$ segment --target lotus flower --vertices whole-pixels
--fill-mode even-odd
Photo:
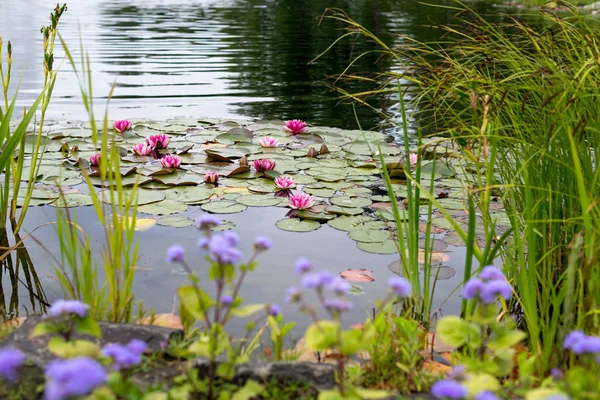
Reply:
[[[310,207],[315,203],[312,196],[303,192],[299,192],[292,195],[288,198],[290,208],[298,210],[302,210],[306,209]]]
[[[100,161],[101,154],[102,153],[98,152],[97,153],[91,156],[90,157],[90,165],[93,166],[98,166]]]
[[[304,122],[300,120],[294,119],[296,120],[290,120],[285,122],[284,130],[292,134],[293,135],[295,135],[299,133],[303,133],[307,131],[307,124]]]
[[[276,165],[276,161],[275,160],[267,159],[259,159],[254,161],[254,168],[255,168],[257,172],[262,172],[274,169]]]
[[[135,155],[142,156],[147,156],[151,154],[154,149],[150,146],[146,144],[142,143],[133,146],[133,151]]]
[[[165,134],[157,134],[149,136],[146,139],[146,143],[150,146],[156,149],[164,148],[168,148],[167,147],[171,140],[169,136]]]
[[[204,182],[206,183],[210,183],[215,184],[218,182],[219,176],[216,172],[214,172],[210,171],[206,173],[204,177]]]
[[[409,155],[409,159],[410,165],[412,165],[413,166],[417,164],[417,154],[412,153]]]
[[[176,155],[165,155],[161,160],[162,165],[166,168],[178,168],[181,164],[181,159]]]
[[[285,190],[287,190],[294,186],[295,184],[294,180],[292,178],[284,176],[280,176],[274,180],[274,184],[280,189]]]
[[[121,133],[125,131],[127,131],[131,129],[131,122],[127,120],[119,120],[114,123],[114,127],[117,132]]]
[[[259,143],[261,147],[270,148],[274,148],[278,146],[278,140],[274,138],[270,137],[262,137],[259,139]]]

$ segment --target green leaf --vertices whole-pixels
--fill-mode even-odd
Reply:
[[[276,222],[276,226],[281,229],[286,231],[297,232],[306,232],[313,231],[319,229],[321,225],[319,222],[311,220],[303,220],[296,218],[286,218]]]
[[[190,314],[192,316],[198,320],[204,320],[204,312],[214,305],[214,299],[205,292],[200,289],[197,292],[192,285],[188,286],[179,287],[178,291],[181,301],[181,303]]]
[[[42,323],[37,324],[34,329],[30,337],[32,338],[42,336],[51,333],[55,332],[55,331],[50,324],[44,322],[40,322]]]
[[[253,380],[248,380],[244,386],[235,393],[231,398],[231,400],[249,400],[258,396],[263,390],[263,386]]]
[[[392,393],[388,391],[381,390],[363,389],[357,389],[356,392],[360,397],[362,399],[384,399],[388,398],[392,396]]]
[[[231,363],[225,362],[223,362],[218,365],[216,373],[217,373],[217,376],[222,378],[226,380],[230,380],[233,379],[235,372],[235,366]]]
[[[549,398],[554,395],[558,397],[562,396],[565,398],[569,398],[567,394],[564,393],[557,389],[545,388],[541,388],[537,389],[529,390],[525,396],[525,400],[544,400]]]
[[[99,325],[91,316],[87,316],[83,318],[75,318],[75,329],[79,334],[92,336],[97,338],[101,338],[101,330]]]
[[[438,321],[436,331],[442,341],[453,347],[460,347],[467,343],[470,339],[471,328],[469,323],[457,316],[446,316]]]
[[[344,396],[343,396],[336,390],[324,390],[319,393],[318,400],[344,400]]]
[[[337,346],[338,342],[338,331],[340,328],[339,323],[332,321],[320,321],[310,325],[305,334],[306,346],[313,351],[323,351]]]
[[[505,348],[509,348],[517,344],[526,338],[527,335],[523,332],[518,330],[513,330],[515,331],[510,331],[503,334],[496,335],[493,340],[489,341],[487,345],[491,350],[497,350]]]
[[[263,304],[252,304],[237,308],[231,311],[232,315],[239,317],[247,317],[252,315],[262,310],[265,310],[265,305]]]
[[[468,380],[464,381],[463,384],[469,392],[470,396],[475,396],[479,393],[486,391],[496,392],[500,387],[500,386],[496,378],[488,374],[480,373],[473,373],[469,375]]]

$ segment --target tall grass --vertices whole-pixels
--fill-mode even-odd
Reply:
[[[66,297],[81,300],[91,305],[91,312],[95,318],[118,322],[129,322],[132,317],[134,294],[132,289],[135,275],[135,267],[138,257],[138,242],[135,237],[138,190],[137,182],[126,190],[122,180],[120,168],[120,152],[115,140],[114,133],[108,127],[108,107],[114,86],[111,90],[100,130],[94,115],[93,92],[89,57],[81,45],[82,60],[80,67],[76,64],[67,45],[61,38],[62,45],[68,59],[79,81],[83,104],[88,114],[92,131],[92,140],[95,146],[100,149],[101,156],[98,171],[103,187],[108,188],[97,193],[87,171],[83,168],[82,172],[93,202],[93,206],[100,224],[103,228],[104,244],[99,261],[94,257],[89,236],[78,226],[76,213],[65,209],[58,209],[57,218],[57,233],[60,239],[61,259],[55,272],[58,281]],[[102,263],[102,272],[98,265]]]
[[[379,42],[382,54],[393,57],[402,68],[402,72],[388,72],[371,79],[380,84],[370,92],[343,94],[362,103],[368,96],[379,93],[394,93],[400,80],[412,90],[414,104],[419,111],[416,116],[427,133],[452,137],[461,147],[466,182],[471,188],[471,208],[476,206],[482,217],[487,245],[481,252],[473,244],[474,232],[455,228],[482,265],[491,261],[500,249],[504,266],[516,289],[514,309],[529,333],[529,346],[537,360],[538,372],[542,373],[558,363],[563,357],[560,345],[566,333],[576,327],[595,332],[599,326],[597,309],[600,299],[599,235],[600,221],[597,200],[600,196],[600,171],[597,165],[600,135],[599,89],[600,73],[600,23],[573,10],[568,16],[558,16],[546,11],[539,11],[542,20],[539,30],[506,15],[503,23],[493,24],[457,1],[455,22],[451,26],[439,26],[439,40],[431,43],[419,43],[408,37],[401,37],[402,44],[393,48]],[[498,236],[495,232],[496,217],[489,210],[492,193],[500,194],[513,230],[511,235]],[[362,35],[372,40],[374,36],[344,14],[334,11],[332,17],[347,21],[349,35]],[[468,265],[465,272],[465,280],[473,269]],[[469,312],[468,304],[463,304],[463,312]],[[439,209],[451,222],[452,216]]]

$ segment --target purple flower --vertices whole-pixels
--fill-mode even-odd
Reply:
[[[88,305],[76,300],[61,300],[56,301],[47,311],[46,317],[58,318],[64,315],[71,315],[75,314],[82,318],[86,316],[89,309]]]
[[[50,362],[47,367],[45,372],[49,380],[45,388],[45,400],[61,400],[66,399],[72,396],[81,396],[89,394],[97,387],[105,383],[107,379],[107,373],[100,363],[95,360],[85,357],[80,357],[64,360],[55,360]]]
[[[180,262],[184,261],[184,249],[182,246],[178,245],[173,245],[167,249],[166,261],[167,263]]]
[[[476,278],[472,278],[464,285],[463,296],[466,299],[472,299],[478,296],[481,290],[482,290],[483,282],[480,280]]]
[[[301,275],[305,273],[310,271],[312,268],[312,263],[309,259],[305,258],[300,258],[296,260],[295,266],[296,274]]]
[[[208,214],[205,214],[195,219],[195,223],[197,228],[203,230],[210,230],[214,227],[219,226],[221,223],[220,219],[212,215]]]
[[[102,351],[102,355],[112,358],[114,362],[113,367],[114,370],[128,369],[138,364],[142,361],[142,353],[146,348],[146,344],[141,341],[132,341],[126,345],[118,344],[109,344],[104,347]]]
[[[272,247],[272,243],[270,239],[266,237],[262,236],[260,236],[256,238],[254,245],[254,249],[257,251],[261,251],[268,250]]]
[[[499,280],[505,280],[505,277],[502,271],[498,268],[494,266],[487,266],[485,267],[484,267],[479,275],[479,278],[486,281]]]
[[[475,396],[474,400],[499,400],[499,398],[491,391],[484,391],[479,393]]]
[[[269,306],[268,313],[271,316],[276,317],[281,313],[280,306],[276,304],[274,304]]]
[[[347,294],[350,289],[350,285],[343,279],[339,277],[335,277],[329,285],[328,284],[328,289],[339,295],[343,295]]]
[[[410,283],[405,279],[401,277],[397,276],[393,276],[388,279],[388,285],[395,296],[402,297],[409,297],[412,293],[412,288]]]
[[[572,350],[574,353],[579,355],[584,354],[591,354],[600,353],[600,338],[591,336],[586,336],[572,346]]]
[[[203,237],[198,240],[197,245],[199,248],[203,248],[207,249],[210,243],[210,239],[207,237]]]
[[[334,277],[327,271],[321,272],[311,272],[304,275],[302,279],[302,287],[309,289],[316,289],[320,290],[324,286],[328,285],[332,282]]]
[[[17,369],[23,364],[25,360],[25,356],[20,350],[9,348],[0,349],[0,378],[13,382],[18,378]]]
[[[465,398],[468,394],[468,390],[464,386],[458,382],[451,380],[440,380],[433,385],[431,389],[431,394],[439,399],[461,399]]]
[[[353,307],[352,303],[344,299],[338,298],[332,299],[326,299],[323,303],[323,307],[331,311],[335,312],[339,312],[350,311]]]
[[[226,305],[230,305],[233,303],[234,299],[232,295],[222,295],[220,299],[221,304]]]
[[[554,379],[558,381],[562,379],[563,379],[564,375],[561,369],[559,368],[553,368],[550,372],[550,374]]]
[[[452,369],[450,373],[448,375],[449,378],[454,380],[459,381],[466,379],[466,370],[464,366],[460,365],[455,365]]]
[[[563,341],[563,346],[565,349],[572,350],[574,345],[583,340],[586,336],[582,331],[576,330],[571,332],[565,337],[564,343]]]
[[[512,292],[512,288],[508,282],[504,280],[495,280],[484,283],[480,291],[480,297],[483,303],[487,304],[491,304],[495,302],[499,296],[507,300],[511,298]]]
[[[214,236],[210,241],[208,245],[211,259],[220,263],[229,264],[234,264],[242,257],[242,253],[234,247],[237,245],[237,235],[232,232],[225,232],[220,235]]]
[[[286,291],[286,295],[285,299],[286,303],[294,303],[300,300],[301,299],[301,295],[299,291],[296,287],[289,287]]]

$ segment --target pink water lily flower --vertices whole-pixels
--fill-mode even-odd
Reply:
[[[101,154],[102,153],[98,152],[95,154],[90,156],[90,165],[93,166],[98,166],[100,161]]]
[[[285,190],[292,188],[295,184],[294,180],[292,178],[284,176],[280,176],[274,180],[274,184],[280,189]]]
[[[300,120],[295,119],[293,120],[285,121],[285,123],[284,130],[294,135],[301,133],[303,133],[307,131],[307,124],[304,122]]]
[[[127,120],[119,120],[114,123],[114,127],[117,132],[121,133],[125,131],[127,131],[131,129],[131,122]]]
[[[210,171],[206,173],[204,177],[204,182],[207,183],[212,183],[214,184],[218,182],[219,176],[216,172],[214,172]]]
[[[274,138],[270,137],[262,137],[259,139],[259,143],[261,147],[268,148],[274,148],[278,146],[278,140]]]
[[[178,168],[181,164],[181,158],[176,155],[165,155],[161,160],[162,165],[166,168]]]
[[[303,192],[299,192],[292,195],[288,198],[290,208],[298,210],[302,210],[306,209],[310,207],[315,203],[312,196]]]
[[[142,143],[134,145],[132,149],[134,154],[140,156],[147,156],[151,154],[154,149],[150,146],[144,143]]]
[[[411,153],[409,156],[409,161],[412,166],[413,164],[413,166],[417,164],[417,154]]]
[[[156,149],[158,149],[163,148],[163,149],[167,148],[167,147],[170,142],[171,138],[166,134],[157,134],[149,136],[146,139],[146,143],[150,146]]]
[[[257,172],[262,172],[274,169],[276,165],[276,161],[275,160],[267,159],[258,159],[254,161],[254,167]]]

